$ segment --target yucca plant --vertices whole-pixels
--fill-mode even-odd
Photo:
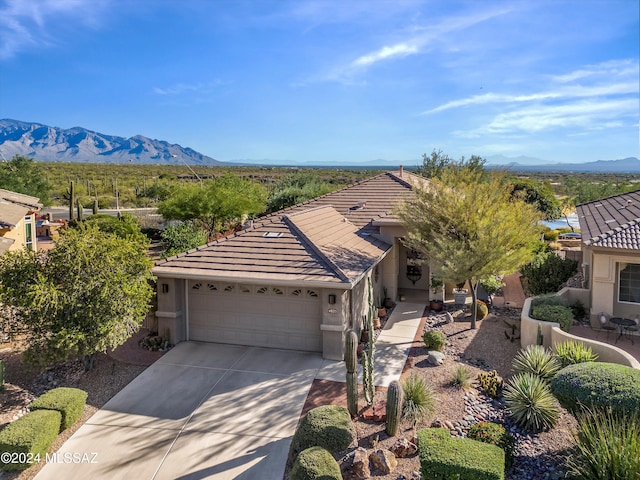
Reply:
[[[450,383],[451,385],[460,387],[466,390],[470,388],[472,383],[471,373],[467,367],[463,365],[458,365],[453,372],[451,378]]]
[[[549,379],[555,375],[561,368],[560,360],[551,352],[547,350],[541,345],[529,345],[518,352],[512,363],[512,367],[515,374],[524,373],[530,373],[539,377],[545,380]]]
[[[546,381],[532,373],[519,373],[510,379],[504,390],[505,403],[512,418],[518,425],[527,430],[535,432],[553,427],[557,420],[559,413],[556,399],[551,392],[550,387]]]
[[[595,362],[599,356],[593,352],[590,346],[586,345],[582,342],[570,340],[555,345],[554,347],[558,358],[563,368],[571,364],[590,362]]]
[[[402,386],[404,393],[404,401],[402,415],[403,419],[411,422],[415,426],[418,422],[434,412],[436,403],[436,395],[431,386],[427,384],[423,378],[417,375],[413,374],[403,382]]]
[[[610,409],[600,409],[592,410],[586,409],[577,415],[578,423],[578,430],[573,433],[575,444],[572,454],[567,459],[567,467],[572,476],[585,480],[599,480],[603,479],[622,480],[638,480],[640,476],[640,418],[637,413],[632,415],[621,415],[613,413]]]

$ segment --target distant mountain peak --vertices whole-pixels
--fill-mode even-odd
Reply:
[[[126,163],[133,162],[145,164],[180,164],[184,162],[194,165],[218,165],[223,163],[189,148],[159,140],[151,139],[140,134],[127,138],[103,134],[80,127],[65,129],[45,125],[40,123],[6,119],[1,119],[0,124],[0,151],[5,158],[9,159],[16,155],[24,155],[40,161],[61,161],[85,163]]]

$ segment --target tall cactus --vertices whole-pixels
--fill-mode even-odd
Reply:
[[[387,391],[386,412],[386,431],[388,435],[394,436],[398,433],[404,401],[404,392],[402,387],[398,381],[395,380],[390,383]]]
[[[357,362],[357,351],[358,339],[356,333],[352,330],[348,330],[345,340],[345,361],[347,373],[346,375],[347,401],[348,410],[352,417],[356,416],[358,412],[358,391]]]
[[[93,204],[93,205],[92,213],[95,215],[99,213],[99,203],[97,198],[95,198]]]
[[[69,197],[69,219],[70,221],[74,219],[75,196],[74,182],[72,179],[70,182],[70,186],[67,192]]]
[[[367,350],[363,352],[362,358],[363,374],[363,387],[365,400],[368,406],[374,405],[373,404],[375,394],[374,371],[374,365],[375,345],[374,340],[373,317],[372,315],[367,315],[367,326],[369,333],[368,346]]]
[[[77,212],[77,220],[79,221],[83,221],[84,219],[84,208],[80,200],[80,198],[77,198],[76,202]]]

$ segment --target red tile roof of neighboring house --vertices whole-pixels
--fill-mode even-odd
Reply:
[[[630,192],[582,204],[576,207],[583,241],[586,245],[602,247],[635,250],[640,250],[640,190]]]

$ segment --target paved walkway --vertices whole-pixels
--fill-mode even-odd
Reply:
[[[526,297],[525,296],[521,281],[521,274],[517,272],[503,278],[503,297],[494,297],[494,305],[515,308],[522,308]]]

